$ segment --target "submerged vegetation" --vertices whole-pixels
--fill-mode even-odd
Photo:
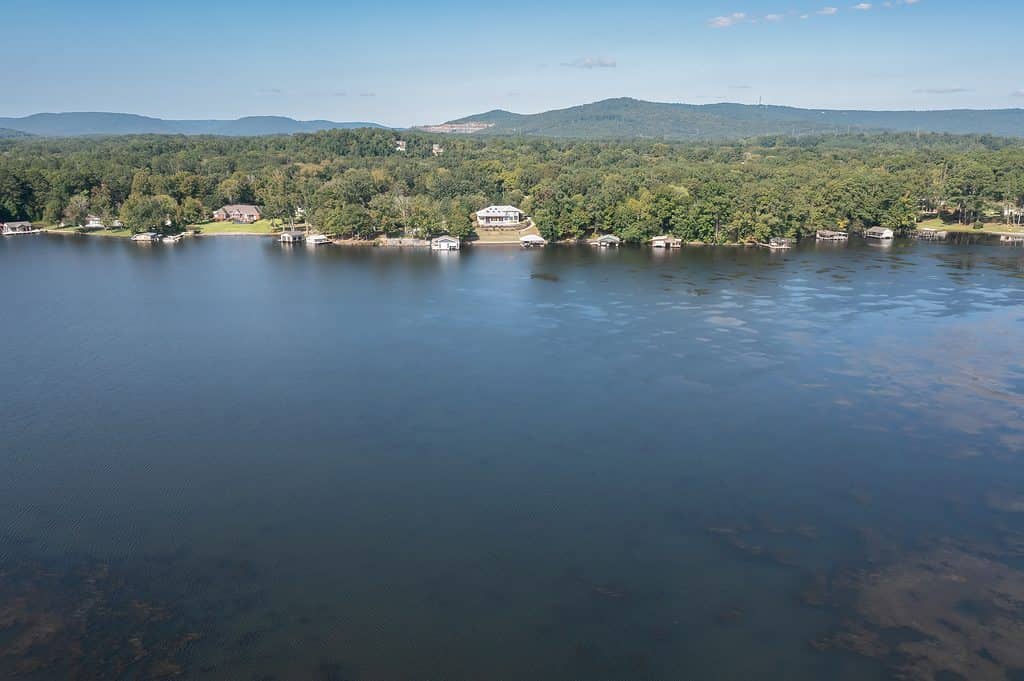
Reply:
[[[435,154],[439,136],[367,129],[339,130],[291,136],[241,138],[165,136],[47,139],[0,139],[0,220],[28,219],[52,223],[81,224],[88,214],[119,219],[132,231],[174,231],[208,220],[212,210],[227,202],[260,204],[265,218],[286,221],[299,218],[325,233],[358,239],[384,234],[469,236],[473,231],[472,212],[491,203],[515,204],[532,216],[545,239],[572,239],[607,231],[634,243],[662,233],[713,244],[809,234],[817,228],[858,229],[879,225],[899,230],[911,230],[923,214],[970,226],[1024,206],[1024,146],[1020,141],[978,136],[868,134],[768,137],[727,143],[605,142],[514,138],[444,137],[444,153]],[[394,143],[399,136],[407,143],[401,152]]]

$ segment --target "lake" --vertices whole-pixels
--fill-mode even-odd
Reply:
[[[641,249],[479,247],[451,253],[388,249],[287,246],[256,238],[204,238],[148,247],[121,240],[40,235],[0,240],[4,345],[0,366],[5,408],[0,439],[0,676],[20,678],[426,680],[590,680],[747,679],[1020,678],[1024,665],[1024,249],[985,244],[810,245],[779,253],[739,248]]]

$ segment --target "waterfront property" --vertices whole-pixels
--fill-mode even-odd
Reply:
[[[183,238],[183,234],[177,234],[167,235],[162,238],[163,243],[171,244],[178,243]]]
[[[530,234],[520,237],[520,245],[525,248],[542,247],[547,244],[547,241],[541,236],[533,234]]]
[[[796,243],[795,239],[786,237],[771,237],[767,245],[769,249],[776,250],[783,250],[792,248]]]
[[[83,229],[88,230],[100,230],[105,229],[105,225],[101,218],[90,214],[86,219],[85,225],[83,225]]]
[[[0,223],[1,231],[3,235],[30,234],[33,233],[37,233],[41,230],[34,229],[32,223],[28,221],[11,221],[13,222]]]
[[[848,233],[843,231],[838,231],[823,229],[816,230],[816,241],[822,241],[835,242],[848,240]]]
[[[330,244],[331,243],[331,239],[325,235],[321,234],[312,234],[307,237],[306,241],[308,245],[315,246]]]
[[[431,242],[431,250],[445,251],[460,250],[460,241],[458,238],[448,235],[444,235],[433,239]]]
[[[618,247],[621,243],[621,239],[614,235],[609,235],[605,234],[590,241],[589,244],[593,246],[604,247]]]
[[[305,233],[300,230],[285,230],[280,235],[278,241],[285,244],[291,244],[303,242],[305,238]]]
[[[892,229],[881,227],[873,227],[867,230],[864,233],[865,238],[879,240],[892,240],[894,237],[894,233]]]
[[[666,235],[661,235],[652,238],[651,245],[655,248],[664,248],[668,249],[673,248],[682,248],[682,239],[677,237]]]
[[[213,220],[222,222],[228,221],[240,224],[251,224],[261,219],[261,212],[257,206],[245,204],[229,204],[213,212]]]
[[[131,241],[138,243],[152,243],[159,242],[161,238],[159,234],[154,232],[147,232],[136,234],[131,237]]]
[[[476,212],[476,226],[483,228],[493,228],[516,227],[524,221],[525,216],[521,210],[513,206],[505,205],[499,206],[493,205]]]

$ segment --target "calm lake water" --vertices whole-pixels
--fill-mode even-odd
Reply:
[[[189,679],[533,680],[733,679],[1010,678],[1024,670],[1024,619],[1024,249],[980,244],[811,245],[784,253],[724,248],[662,253],[641,249],[475,247],[458,253],[345,248],[288,248],[264,239],[209,238],[150,248],[115,240],[38,236],[0,240],[3,418],[0,422],[0,677],[158,679],[180,672]]]

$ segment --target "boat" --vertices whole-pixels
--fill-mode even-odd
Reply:
[[[308,245],[315,246],[323,245],[332,243],[330,238],[325,235],[321,234],[313,234],[306,237],[306,241]]]

